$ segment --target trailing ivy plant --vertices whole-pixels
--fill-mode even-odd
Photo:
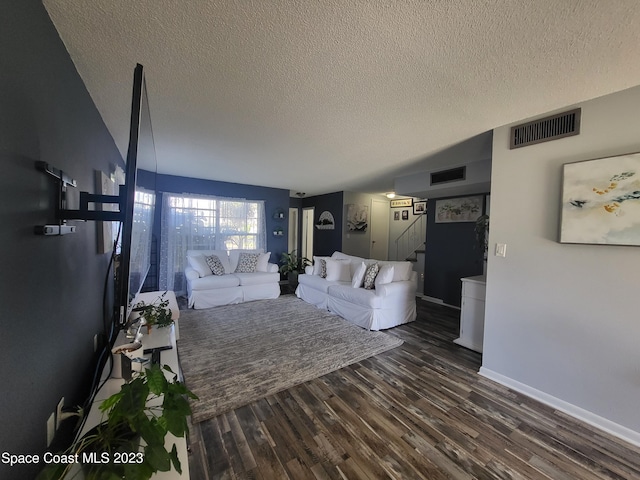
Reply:
[[[91,480],[116,479],[148,480],[156,471],[169,471],[172,467],[179,473],[183,473],[175,443],[169,452],[165,446],[165,437],[169,432],[178,438],[188,435],[187,417],[192,413],[187,398],[197,399],[196,395],[191,392],[177,379],[177,375],[167,366],[152,365],[129,382],[124,384],[119,392],[106,399],[99,407],[103,415],[103,422],[90,430],[66,451],[65,455],[77,455],[78,462],[93,457],[97,462],[83,464],[85,478]],[[51,480],[64,478],[74,464],[50,464],[39,475],[38,480]],[[166,378],[165,371],[173,375],[171,382]]]
[[[145,323],[148,327],[155,325],[160,328],[169,326],[173,324],[172,313],[170,308],[168,308],[169,300],[164,298],[164,293],[159,299],[161,300],[159,304],[153,303],[147,304],[143,301],[137,303],[132,307],[133,312],[138,312],[141,318],[144,319]]]

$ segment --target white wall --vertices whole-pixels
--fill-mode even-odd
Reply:
[[[494,130],[493,147],[490,238],[483,365],[481,373],[609,430],[640,445],[640,247],[605,246],[558,244],[562,165],[566,163],[640,151],[640,86],[583,103],[581,135],[514,150],[508,148],[509,125]],[[507,243],[507,257],[503,258],[492,256],[496,242]]]

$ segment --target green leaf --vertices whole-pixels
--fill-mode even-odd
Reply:
[[[174,444],[172,449],[170,453],[171,460],[173,464],[175,470],[180,474],[182,474],[181,465],[180,461],[178,457],[178,454],[176,445]]]
[[[151,468],[157,471],[166,471],[170,470],[171,466],[171,459],[169,455],[164,446],[152,445],[147,445],[145,448],[145,461],[149,464]]]
[[[166,390],[168,383],[161,369],[154,365],[155,368],[147,369],[146,371],[147,383],[150,391],[156,395],[161,395]]]

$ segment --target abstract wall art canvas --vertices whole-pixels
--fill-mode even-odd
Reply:
[[[435,219],[435,223],[470,222],[475,222],[482,214],[483,196],[471,196],[473,197],[453,198],[442,200],[437,200],[435,210],[436,210]]]
[[[640,152],[624,155],[565,164],[563,170],[562,207],[561,213],[560,242],[565,243],[620,245],[640,246]]]

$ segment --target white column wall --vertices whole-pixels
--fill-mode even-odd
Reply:
[[[580,135],[509,151],[509,125],[494,130],[493,145],[490,234],[483,365],[481,373],[591,422],[640,445],[640,247],[561,244],[557,242],[560,213],[562,165],[566,163],[640,151],[640,86],[576,105],[582,107],[582,126]],[[497,242],[507,244],[507,258],[497,257],[493,254]]]

